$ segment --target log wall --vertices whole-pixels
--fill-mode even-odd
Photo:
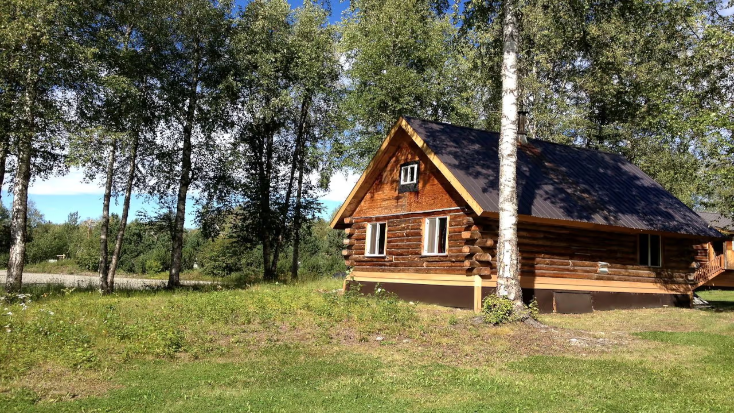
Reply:
[[[658,268],[638,265],[638,234],[609,232],[521,222],[518,226],[518,243],[521,261],[521,276],[550,277],[623,281],[686,283],[686,277],[695,271],[694,262],[707,262],[707,246],[698,238],[662,237],[662,266]],[[483,228],[482,237],[496,240],[498,220],[486,219],[477,219],[477,224]],[[608,263],[606,275],[599,270],[600,262]],[[492,275],[496,274],[495,261],[492,261]],[[493,249],[490,253],[494,257],[496,253]]]
[[[496,279],[496,246],[498,223],[496,219],[480,218],[463,211],[452,209],[421,214],[349,219],[351,226],[346,232],[344,256],[348,266],[359,272],[375,272],[425,274],[481,275],[484,279]],[[695,270],[695,262],[707,262],[708,250],[703,241],[696,238],[662,237],[662,266],[658,268],[638,264],[638,234],[618,233],[521,222],[518,226],[518,237],[521,261],[521,278],[566,279],[565,284],[590,280],[649,283],[668,285],[676,291],[688,286],[688,278]],[[443,256],[422,256],[424,217],[449,215],[448,254]],[[366,224],[370,222],[387,222],[385,257],[365,257]],[[606,272],[599,268],[606,262]]]
[[[352,266],[355,271],[384,272],[398,272],[432,274],[448,274],[467,275],[467,258],[471,258],[474,254],[463,252],[466,241],[462,236],[463,232],[472,229],[474,220],[469,214],[457,209],[451,209],[416,215],[403,215],[357,219],[346,232],[344,256],[348,266]],[[448,234],[447,255],[437,256],[423,256],[423,234],[424,218],[430,216],[448,216]],[[370,222],[387,222],[385,257],[365,257],[366,227]]]

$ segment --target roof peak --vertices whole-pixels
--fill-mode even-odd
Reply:
[[[578,150],[589,151],[621,157],[626,160],[627,159],[624,155],[606,150],[590,148],[567,144],[536,138],[527,138],[528,143],[537,142],[541,142],[544,144],[551,144]],[[500,132],[454,124],[446,122],[429,120],[417,117],[409,116],[401,116],[410,124],[411,120],[441,125],[469,130],[497,135],[499,136]]]

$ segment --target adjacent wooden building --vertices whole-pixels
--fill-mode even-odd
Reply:
[[[699,215],[714,228],[724,235],[725,239],[712,242],[708,249],[709,253],[709,259],[714,260],[720,256],[723,261],[722,265],[726,271],[706,282],[702,287],[722,289],[734,289],[734,220],[718,213],[710,212],[699,212]]]
[[[618,155],[534,140],[518,146],[519,247],[521,256],[521,282],[526,302],[535,298],[542,312],[578,312],[618,308],[656,307],[665,305],[690,306],[693,290],[726,272],[724,254],[714,254],[710,243],[724,239],[722,235],[633,164]],[[353,270],[344,287],[371,292],[377,284],[405,299],[478,310],[485,295],[493,294],[496,284],[495,262],[498,219],[498,134],[405,117],[396,123],[332,222],[332,227],[346,230],[344,258]]]

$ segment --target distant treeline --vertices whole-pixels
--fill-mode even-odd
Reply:
[[[67,269],[77,267],[82,271],[97,272],[99,263],[100,219],[80,220],[78,213],[71,213],[65,223],[53,223],[46,220],[31,202],[29,206],[28,237],[26,256],[26,264],[38,264],[56,260],[61,268]],[[246,248],[230,238],[218,237],[212,240],[204,237],[200,229],[186,229],[184,239],[182,267],[184,271],[197,270],[206,276],[236,278],[240,281],[249,282],[261,280],[263,269],[260,247]],[[168,271],[170,267],[171,235],[164,225],[137,217],[128,224],[119,265],[120,271],[124,273],[153,275]],[[313,278],[345,271],[344,261],[340,255],[342,236],[338,231],[333,231],[323,219],[318,218],[309,223],[303,245],[304,252],[300,266],[300,272],[304,278]],[[7,251],[10,243],[10,213],[6,207],[0,205],[0,249]],[[278,266],[278,277],[287,281],[291,263],[290,250],[286,250]],[[120,224],[120,217],[113,213],[110,220],[110,227],[114,232]],[[8,262],[7,252],[0,256],[0,262]]]

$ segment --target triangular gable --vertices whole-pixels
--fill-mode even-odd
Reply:
[[[351,216],[369,191],[374,181],[389,162],[399,147],[398,137],[400,130],[404,131],[412,141],[432,164],[435,168],[463,200],[468,204],[475,214],[479,215],[484,211],[476,201],[443,163],[402,116],[395,124],[341,207],[330,224],[332,228],[342,228],[344,224],[344,218]]]

